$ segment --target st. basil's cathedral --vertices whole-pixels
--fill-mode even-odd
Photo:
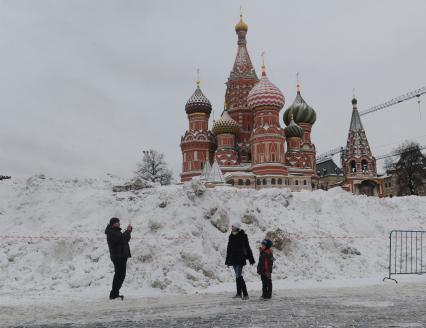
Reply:
[[[316,119],[316,112],[302,97],[299,83],[294,101],[284,112],[282,118],[279,114],[285,103],[285,98],[281,90],[268,79],[265,65],[262,66],[261,78],[259,79],[253,66],[248,52],[246,38],[248,27],[240,15],[240,20],[235,27],[238,48],[233,67],[226,84],[225,105],[220,119],[213,122],[212,130],[209,130],[208,124],[212,108],[211,103],[201,90],[199,80],[193,94],[187,101],[185,109],[189,122],[189,128],[181,139],[183,162],[181,177],[182,182],[197,178],[214,183],[225,183],[241,188],[288,188],[294,191],[319,189],[319,175],[317,174],[315,145],[311,142],[311,131]],[[375,161],[370,152],[369,164]],[[280,126],[280,118],[285,125],[285,129]],[[352,170],[352,185],[355,177]],[[354,142],[358,145],[360,140]],[[367,157],[363,148],[363,154]]]

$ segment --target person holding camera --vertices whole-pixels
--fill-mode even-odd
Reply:
[[[127,259],[131,257],[129,242],[131,238],[132,226],[129,224],[127,228],[124,232],[121,232],[120,219],[113,217],[110,221],[105,230],[111,260],[114,265],[114,274],[112,288],[109,297],[111,299],[121,298],[122,301],[124,296],[119,295],[119,291],[124,281],[126,274]]]

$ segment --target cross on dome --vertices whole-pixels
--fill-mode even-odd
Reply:
[[[197,78],[196,83],[198,88],[200,84],[200,76],[199,72],[200,74],[200,70],[201,69],[197,68]]]
[[[297,92],[300,93],[300,83],[299,74],[301,73],[297,72],[296,74],[297,82]]]

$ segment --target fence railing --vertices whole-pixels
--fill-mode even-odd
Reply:
[[[389,235],[389,276],[384,278],[383,282],[385,279],[397,280],[392,278],[392,275],[403,274],[422,274],[426,273],[426,231],[392,230]]]

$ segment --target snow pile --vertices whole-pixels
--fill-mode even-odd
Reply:
[[[213,285],[233,281],[232,272],[224,265],[230,222],[240,221],[249,238],[256,260],[258,243],[268,234],[276,242],[274,280],[284,279],[322,281],[326,279],[351,279],[384,276],[387,270],[388,232],[393,229],[425,230],[426,226],[426,197],[411,197],[384,199],[355,196],[339,190],[292,193],[287,190],[239,190],[229,187],[206,188],[199,181],[177,186],[147,188],[134,191],[112,192],[113,186],[125,183],[116,178],[60,180],[37,176],[27,179],[1,181],[0,186],[0,220],[3,230],[0,236],[0,286],[2,293],[19,294],[51,291],[58,292],[109,290],[113,271],[104,234],[105,227],[110,217],[119,216],[124,228],[130,221],[134,227],[131,243],[132,257],[129,261],[125,289],[147,291],[155,289],[165,293],[183,293],[199,291]],[[255,268],[247,266],[244,274],[248,281],[258,280]],[[43,236],[49,239],[26,239],[18,236]]]

